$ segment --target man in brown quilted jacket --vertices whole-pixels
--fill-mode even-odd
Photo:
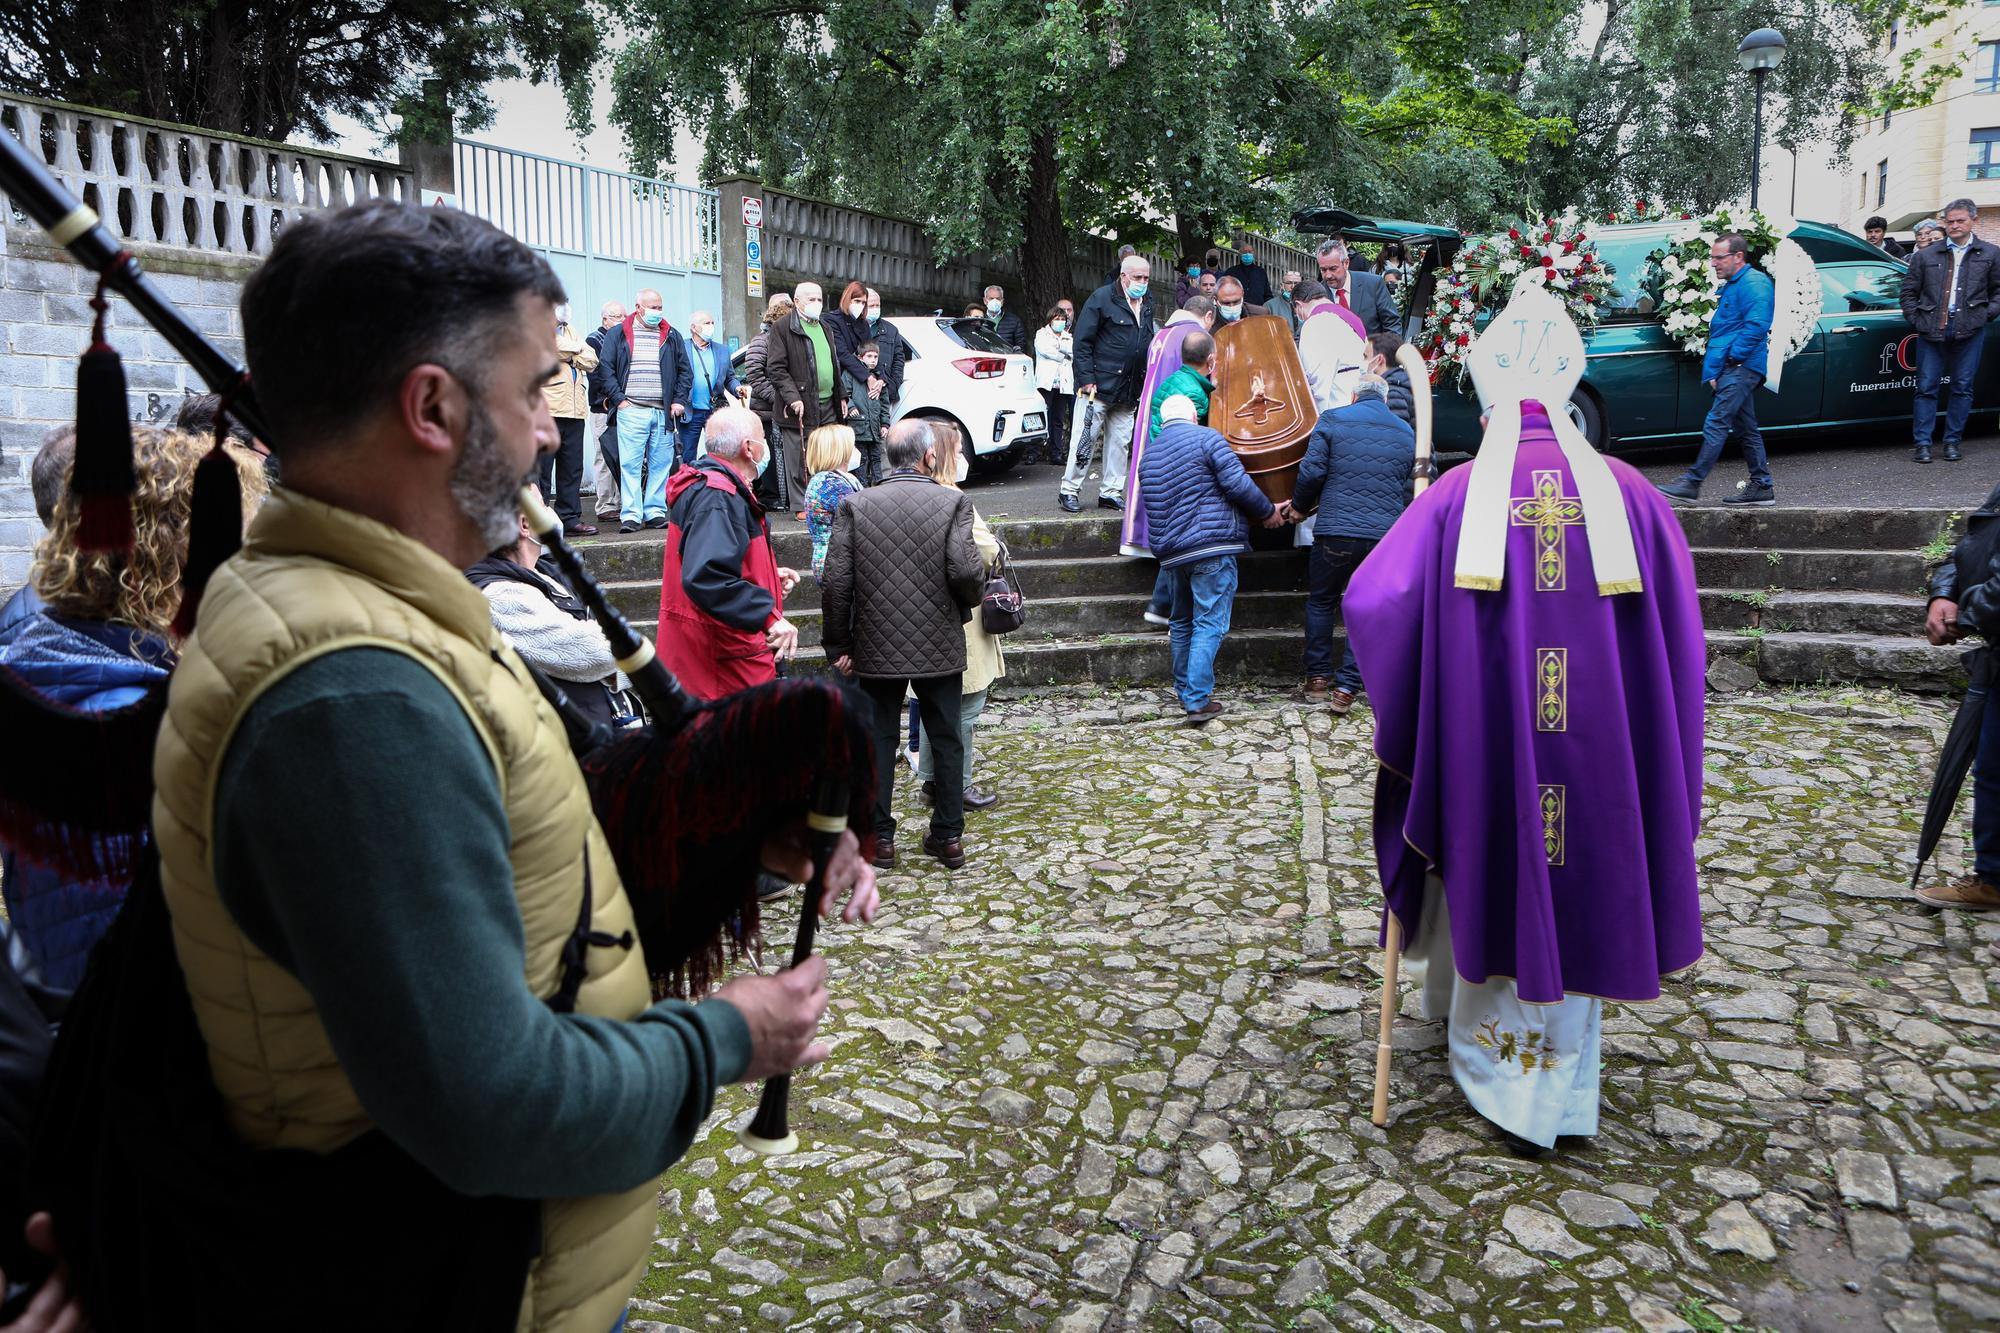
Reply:
[[[891,809],[904,689],[913,689],[933,749],[937,798],[922,849],[953,870],[963,865],[963,752],[958,725],[962,677],[966,663],[963,627],[983,592],[984,566],[972,538],[973,505],[962,492],[942,486],[930,476],[939,442],[956,449],[956,432],[934,432],[922,420],[906,420],[891,428],[883,445],[888,474],[879,485],[848,497],[837,510],[822,573],[823,639],[827,656],[842,672],[858,678],[874,706],[877,789],[875,816],[877,868],[893,868],[895,824]]]

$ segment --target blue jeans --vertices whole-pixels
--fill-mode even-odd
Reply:
[[[634,406],[623,407],[616,416],[620,472],[621,522],[639,522],[650,517],[666,517],[665,482],[674,465],[675,448],[665,409]]]
[[[680,460],[683,464],[692,465],[695,461],[697,448],[706,422],[712,413],[710,408],[691,408],[679,421],[677,427]]]
[[[1741,364],[1727,365],[1715,381],[1714,400],[1703,424],[1703,442],[1697,458],[1682,478],[1698,487],[1714,467],[1730,435],[1734,432],[1746,463],[1752,485],[1767,488],[1772,486],[1764,441],[1756,419],[1754,395],[1765,377]]]
[[[1239,582],[1236,556],[1224,555],[1172,567],[1174,590],[1169,632],[1175,688],[1183,708],[1192,712],[1208,703],[1214,688],[1214,663],[1218,650],[1229,628],[1233,599]]]
[[[1947,406],[1944,443],[1957,445],[1962,439],[1973,401],[1974,386],[1984,342],[1983,331],[1968,337],[1952,337],[1953,325],[1948,322],[1943,338],[1919,337],[1914,344],[1917,366],[1917,382],[1913,404],[1913,434],[1915,446],[1927,447],[1932,443],[1942,378],[1949,375],[1950,394]]]
[[[1171,618],[1173,595],[1173,579],[1170,571],[1162,567],[1157,571],[1155,583],[1149,601],[1148,611],[1164,618]]]
[[[1362,681],[1351,643],[1347,644],[1337,670],[1334,665],[1332,647],[1334,620],[1353,572],[1376,545],[1375,540],[1327,535],[1315,537],[1310,559],[1309,592],[1304,618],[1304,673],[1307,678],[1331,677],[1336,687],[1350,694],[1360,694]]]
[[[1977,748],[1973,775],[1974,869],[1980,880],[2000,886],[2000,701],[1989,698]]]

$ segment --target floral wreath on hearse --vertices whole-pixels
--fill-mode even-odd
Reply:
[[[1612,273],[1598,255],[1589,226],[1574,207],[1561,214],[1523,222],[1498,233],[1469,239],[1439,274],[1436,290],[1416,341],[1435,385],[1454,372],[1462,385],[1479,317],[1497,311],[1510,297],[1516,283],[1523,278],[1544,286],[1559,299],[1578,330],[1586,334],[1597,325],[1601,306],[1612,287]]]
[[[1664,330],[1690,355],[1699,356],[1706,352],[1709,327],[1722,288],[1710,268],[1710,248],[1718,237],[1733,231],[1745,237],[1749,262],[1767,274],[1776,287],[1767,386],[1777,389],[1782,365],[1811,341],[1821,310],[1822,296],[1816,265],[1803,248],[1789,238],[1794,221],[1758,210],[1723,207],[1701,217],[1682,211],[1683,226],[1676,231],[1667,246],[1648,257],[1647,287],[1659,282],[1659,312]]]
[[[1582,334],[1594,329],[1616,276],[1598,255],[1592,226],[1573,208],[1559,215],[1468,241],[1440,277],[1417,341],[1436,384],[1452,371],[1463,383],[1466,359],[1480,318],[1499,309],[1523,273],[1555,293]],[[1723,207],[1703,216],[1679,209],[1680,228],[1646,260],[1641,286],[1658,293],[1655,307],[1665,332],[1690,356],[1702,356],[1721,288],[1709,267],[1709,250],[1715,238],[1733,230],[1745,236],[1750,261],[1772,278],[1776,291],[1767,387],[1778,389],[1782,365],[1810,342],[1820,313],[1821,292],[1814,260],[1789,236],[1793,221],[1757,210]],[[1639,200],[1630,211],[1606,213],[1606,224],[1670,219],[1677,213]]]

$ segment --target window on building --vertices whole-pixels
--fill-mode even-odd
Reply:
[[[1881,130],[1884,134],[1889,131],[1892,121],[1892,111],[1885,110],[1882,115]]]
[[[1967,178],[1973,180],[2000,179],[2000,127],[1976,128],[1971,131],[1970,157]]]
[[[1880,208],[1886,206],[1886,191],[1889,163],[1887,159],[1883,159],[1878,164],[1876,175],[1876,194],[1875,207]]]
[[[2000,41],[1989,41],[1978,44],[1972,65],[1972,71],[1976,91],[1982,93],[2000,92]]]
[[[1888,49],[1894,51],[1898,45],[1900,33],[1900,19],[1893,20],[1888,34]]]

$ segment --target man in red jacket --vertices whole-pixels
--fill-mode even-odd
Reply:
[[[657,641],[661,658],[692,694],[709,699],[776,679],[776,664],[795,655],[798,631],[783,615],[783,598],[800,578],[798,571],[777,566],[763,507],[750,489],[771,461],[760,418],[745,408],[718,408],[706,423],[706,454],[692,467],[677,471],[667,485],[668,525]]]

